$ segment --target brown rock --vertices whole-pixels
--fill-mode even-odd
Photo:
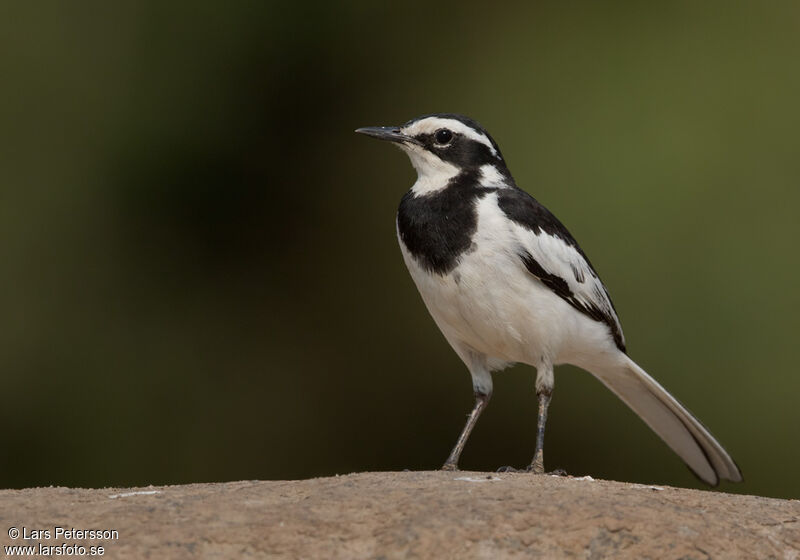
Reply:
[[[93,490],[53,488],[0,491],[0,545],[84,546],[89,557],[89,546],[103,546],[106,558],[152,558],[167,559],[197,557],[230,558],[549,558],[800,558],[800,501],[563,477],[465,472],[407,472],[399,473],[367,473],[299,481],[242,482],[142,488]],[[119,538],[65,538],[54,533],[57,528],[116,530]],[[48,530],[51,538],[9,538],[12,526],[21,531]]]

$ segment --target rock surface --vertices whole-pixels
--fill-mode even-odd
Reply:
[[[800,558],[800,500],[784,500],[578,478],[467,472],[386,472],[293,481],[253,481],[128,489],[92,489],[46,488],[0,491],[0,545],[84,547],[85,556],[98,555],[100,545],[106,558],[376,558],[677,558]],[[119,536],[107,535],[66,535],[56,528],[117,531]],[[35,530],[49,531],[30,538]],[[21,534],[14,540],[12,527]],[[72,557],[82,554],[75,547]]]

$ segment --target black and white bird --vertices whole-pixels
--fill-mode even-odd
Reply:
[[[404,260],[433,319],[471,374],[476,403],[443,469],[456,470],[461,452],[478,418],[492,396],[492,373],[519,361],[537,368],[535,387],[539,404],[537,439],[532,463],[526,470],[543,474],[543,440],[547,412],[554,385],[554,366],[567,362],[591,372],[624,402],[679,455],[699,478],[713,486],[721,480],[742,481],[740,470],[725,449],[695,417],[627,355],[623,331],[608,292],[578,243],[560,221],[533,197],[516,186],[497,144],[476,121],[457,114],[432,114],[416,118],[401,126],[359,128],[356,132],[394,143],[408,155],[419,178],[402,198],[397,215],[397,232]]]

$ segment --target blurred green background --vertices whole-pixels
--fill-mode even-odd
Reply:
[[[94,487],[302,477],[370,470],[435,469],[444,461],[473,402],[469,375],[431,321],[402,262],[393,227],[396,204],[415,178],[410,164],[398,150],[352,133],[358,126],[395,124],[434,111],[461,112],[480,120],[499,142],[517,182],[557,214],[579,240],[609,287],[623,322],[631,355],[704,421],[738,460],[747,482],[723,490],[784,497],[800,497],[800,413],[797,369],[800,171],[800,4],[795,2],[529,3],[491,7],[479,1],[363,3],[195,2],[18,2],[0,7],[0,382],[0,486],[73,485]],[[577,475],[702,487],[670,450],[592,376],[566,365],[558,369],[547,439],[547,465]],[[528,464],[533,450],[536,411],[532,368],[517,367],[495,376],[495,395],[464,453],[462,467],[476,470]]]

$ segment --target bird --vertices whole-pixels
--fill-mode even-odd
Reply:
[[[358,128],[357,133],[390,142],[406,153],[418,176],[400,202],[396,217],[396,231],[404,262],[434,322],[469,371],[476,401],[442,470],[457,470],[462,450],[493,392],[492,374],[518,362],[536,368],[535,388],[538,404],[537,427],[533,459],[524,472],[544,474],[544,438],[548,409],[554,389],[554,365],[571,364],[590,372],[623,401],[685,462],[691,471],[704,482],[715,487],[721,480],[742,481],[742,472],[726,450],[694,415],[629,357],[621,324],[607,289],[575,238],[549,210],[515,183],[497,143],[479,123],[469,117],[452,113],[432,113],[415,118],[400,126],[377,126]]]

